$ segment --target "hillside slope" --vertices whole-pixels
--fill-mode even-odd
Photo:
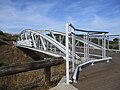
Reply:
[[[2,44],[1,46],[0,44],[0,62],[3,62],[9,65],[11,64],[15,64],[29,62],[33,61],[33,59],[31,58],[19,49],[15,47],[16,46]]]
[[[49,85],[45,83],[45,74],[44,69],[40,69],[32,71],[20,73],[12,75],[1,77],[0,78],[0,90],[45,90],[56,85],[60,79],[61,79],[65,72],[65,64],[60,65],[51,67],[51,83]],[[5,44],[7,43],[5,42],[0,42],[0,67],[14,64],[19,64],[28,62],[32,62],[34,60],[18,48],[12,45]]]

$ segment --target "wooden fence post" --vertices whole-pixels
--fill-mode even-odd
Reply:
[[[45,76],[45,83],[48,84],[50,83],[51,75],[51,67],[46,67],[44,68]]]

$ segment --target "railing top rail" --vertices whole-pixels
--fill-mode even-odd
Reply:
[[[91,33],[98,34],[107,33],[109,32],[101,31],[91,31],[79,29],[77,29],[71,24],[68,25],[76,31],[86,32]]]

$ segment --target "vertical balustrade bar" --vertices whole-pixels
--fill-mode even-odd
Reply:
[[[72,73],[75,69],[75,36],[76,35],[72,34]],[[74,33],[74,29],[72,27],[72,33]],[[76,63],[77,65],[77,62]]]
[[[69,44],[68,46],[69,41],[67,40],[69,40],[68,35],[69,31],[68,33],[69,26],[67,22],[66,27],[66,84],[69,84]]]

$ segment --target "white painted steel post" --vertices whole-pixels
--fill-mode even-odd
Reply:
[[[86,52],[85,50],[86,56],[86,61],[87,59],[87,43],[88,45],[87,38],[87,33],[86,35],[86,39],[85,37],[86,43],[86,47],[85,45]]]
[[[69,24],[67,22],[66,27],[66,84],[69,84],[69,45],[68,44],[69,40],[68,36],[69,30]]]
[[[87,34],[87,60],[89,60],[89,31]]]
[[[47,42],[47,51],[49,47],[49,42]]]
[[[46,50],[46,47],[42,37],[40,35],[40,39],[43,46],[43,49]]]
[[[23,37],[22,34],[20,35],[21,41],[23,41]]]
[[[61,34],[59,37],[59,42],[62,44]]]
[[[24,33],[25,39],[26,41],[27,39],[27,33],[26,32]]]
[[[104,57],[106,57],[106,34],[104,32]]]
[[[108,40],[107,45],[107,49],[109,49],[109,36],[107,36],[107,42]]]
[[[72,28],[72,73],[75,69],[75,35],[73,33],[74,33],[74,29]],[[77,60],[76,63],[77,65]]]
[[[31,33],[33,45],[35,49],[36,47],[36,45],[35,40],[33,34],[34,33]]]
[[[56,39],[53,33],[51,32],[52,37],[56,40]]]
[[[104,59],[106,56],[106,34],[104,32],[103,38],[103,42],[102,46],[103,44],[102,48],[103,47],[102,51],[102,55]]]
[[[102,37],[102,57],[104,57],[104,47],[103,42],[104,44],[103,39],[103,35]]]
[[[86,33],[86,39],[85,37],[86,42],[85,49],[86,57],[86,61],[88,61],[88,35]]]
[[[90,42],[92,42],[92,37],[88,37],[90,38]]]
[[[86,41],[85,45],[84,49],[85,47],[85,51],[84,54],[85,52],[85,57],[87,61],[87,43],[88,45],[87,39],[87,35],[85,33],[85,43]]]
[[[86,43],[84,43],[84,59],[86,56]],[[85,40],[86,36],[84,35],[84,41],[87,42],[85,41],[86,39]]]
[[[98,37],[98,45],[102,46],[100,44],[100,39]]]

